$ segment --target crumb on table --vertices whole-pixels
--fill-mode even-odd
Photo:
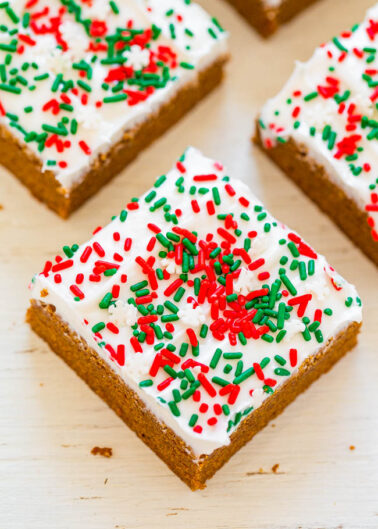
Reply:
[[[91,453],[93,455],[100,455],[104,457],[108,458],[112,457],[113,453],[112,448],[108,447],[100,447],[96,446],[92,448]]]
[[[279,467],[279,464],[277,463],[273,465],[271,470],[272,470],[273,473],[276,473]]]

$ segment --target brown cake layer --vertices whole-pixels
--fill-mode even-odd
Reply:
[[[308,6],[318,0],[284,0],[280,6],[268,9],[262,0],[227,0],[230,4],[234,6],[237,10],[262,36],[267,37],[271,35],[277,30],[279,26],[287,22]]]
[[[374,263],[378,266],[378,243],[372,238],[371,231],[367,221],[368,213],[360,209],[355,202],[346,195],[344,191],[331,181],[324,167],[320,165],[310,157],[305,146],[298,144],[292,139],[284,143],[279,143],[268,150],[263,144],[261,137],[259,125],[257,123],[254,141],[310,198],[316,202],[319,207],[333,219],[336,223],[350,238]]]
[[[248,415],[231,436],[231,443],[215,450],[212,454],[196,459],[190,447],[168,427],[157,419],[144,404],[135,392],[129,387],[124,382],[99,355],[56,314],[54,307],[32,299],[27,315],[27,320],[35,332],[48,343],[51,347],[119,416],[192,490],[204,488],[207,480],[230,459],[233,454],[237,451],[265,426],[314,381],[331,368],[333,364],[355,345],[360,324],[353,323],[322,347],[317,354],[307,359],[300,367],[297,373],[292,376],[255,411]]]
[[[15,175],[30,190],[33,195],[62,217],[66,218],[119,172],[137,156],[139,152],[150,144],[175,123],[221,82],[227,57],[222,57],[205,69],[199,72],[196,81],[181,88],[173,98],[161,106],[159,110],[131,130],[126,132],[121,140],[117,143],[105,154],[101,154],[94,162],[80,183],[73,187],[67,195],[51,171],[41,172],[42,165],[40,160],[6,128],[0,126],[0,162]]]

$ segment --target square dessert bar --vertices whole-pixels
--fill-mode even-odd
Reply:
[[[377,192],[378,138],[378,60],[377,56],[378,30],[378,4],[367,12],[365,21],[318,48],[308,62],[297,64],[293,74],[279,94],[268,101],[261,111],[257,126],[256,141],[277,165],[315,201],[366,254],[374,263],[378,265],[378,196]]]
[[[267,37],[275,33],[279,26],[287,22],[308,6],[318,0],[227,0],[262,36]]]
[[[182,480],[193,489],[203,488],[206,481],[241,447],[355,344],[361,321],[361,302],[354,287],[341,278],[321,255],[317,254],[300,236],[274,219],[241,181],[229,178],[220,164],[190,147],[168,174],[160,177],[144,196],[132,199],[107,227],[96,229],[92,238],[82,245],[64,246],[64,255],[46,262],[42,272],[34,277],[31,286],[31,303],[27,318],[34,331],[42,337]]]
[[[15,0],[0,3],[0,160],[35,196],[60,215],[65,218],[136,157],[138,153],[177,121],[220,82],[227,57],[227,36],[217,20],[211,17],[198,5],[186,0]]]

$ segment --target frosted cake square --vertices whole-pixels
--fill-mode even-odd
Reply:
[[[378,63],[376,54],[378,38],[378,4],[369,10],[363,23],[355,26],[317,49],[311,59],[305,63],[298,63],[292,75],[280,93],[268,101],[261,111],[257,127],[256,140],[272,160],[313,199],[366,254],[374,263],[378,265],[378,202],[376,169],[378,162]]]
[[[93,0],[86,2],[75,0],[16,0],[0,4],[0,162],[18,177],[33,194],[61,216],[66,217],[129,163],[138,153],[177,121],[220,82],[227,57],[227,36],[217,20],[206,13],[199,5],[183,0]]]
[[[202,488],[207,480],[242,446],[355,344],[361,321],[361,303],[355,288],[338,275],[330,265],[296,233],[279,223],[241,180],[229,178],[221,164],[203,156],[199,151],[189,148],[168,174],[159,177],[152,188],[139,198],[135,198],[104,228],[97,228],[88,243],[64,246],[63,254],[46,262],[42,272],[34,277],[31,286],[31,303],[27,318],[32,327],[89,385],[181,479],[193,489]]]

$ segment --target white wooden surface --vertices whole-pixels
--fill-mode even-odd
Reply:
[[[234,529],[372,529],[378,527],[378,421],[377,390],[378,368],[377,342],[378,334],[377,272],[373,266],[325,216],[249,143],[255,114],[267,96],[275,94],[292,70],[294,59],[307,59],[316,44],[358,21],[373,0],[323,0],[265,43],[221,0],[202,1],[230,29],[233,58],[224,86],[210,97],[68,221],[64,222],[32,199],[14,178],[1,169],[0,210],[0,355],[0,529],[149,528]],[[129,198],[145,190],[157,174],[166,171],[189,143],[226,162],[231,173],[247,181],[277,217],[302,233],[347,278],[357,284],[365,305],[365,323],[358,347],[229,462],[208,484],[208,489],[193,494],[168,469],[23,323],[28,300],[27,283],[35,271],[63,244],[84,241],[94,225],[105,223]],[[113,447],[114,455],[110,460],[89,454],[94,445]],[[276,474],[270,470],[275,463],[280,463]]]

